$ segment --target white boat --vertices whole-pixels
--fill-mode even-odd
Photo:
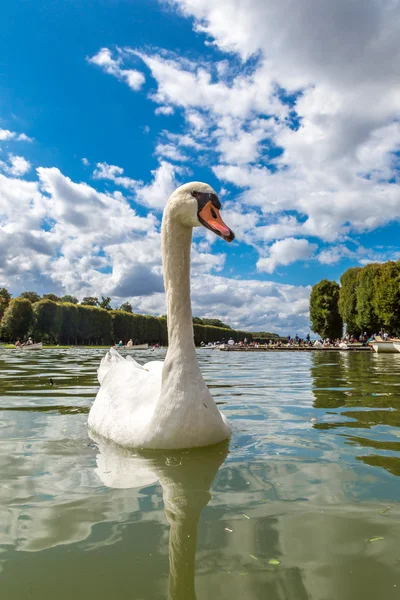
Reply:
[[[25,350],[39,350],[43,348],[42,342],[38,343],[36,343],[19,346],[16,347],[16,349]]]
[[[400,352],[400,339],[384,340],[379,336],[376,336],[375,340],[373,340],[370,344],[375,352],[380,353],[395,353]]]
[[[146,350],[150,347],[149,346],[146,342],[146,344],[140,344],[128,346],[123,346],[118,348],[118,346],[114,347],[118,350],[118,349],[122,349],[127,351],[136,350]]]

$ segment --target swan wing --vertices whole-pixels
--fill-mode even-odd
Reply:
[[[159,367],[148,370],[132,359],[125,359],[115,351],[111,351],[102,359],[98,374],[101,386],[89,414],[88,422],[89,428],[105,439],[112,439],[115,443],[125,446],[139,447],[152,416],[161,390],[161,371]]]

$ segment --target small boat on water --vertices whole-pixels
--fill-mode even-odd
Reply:
[[[23,350],[23,351],[28,350],[41,350],[43,347],[42,342],[38,343],[35,343],[18,346],[16,346],[16,349]]]
[[[369,342],[375,352],[380,353],[395,353],[400,352],[400,339],[383,340],[380,336],[376,336],[374,341]]]
[[[141,344],[133,345],[129,346],[127,345],[120,347],[116,346],[116,349],[119,350],[124,350],[128,351],[135,350],[145,350],[149,349],[149,345],[147,343],[145,344]]]

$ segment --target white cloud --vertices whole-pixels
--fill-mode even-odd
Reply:
[[[162,157],[166,158],[170,160],[181,162],[182,161],[187,161],[188,157],[181,152],[179,150],[174,144],[168,143],[169,144],[158,143],[156,147],[155,154]]]
[[[136,311],[165,314],[165,298],[163,294],[159,221],[152,215],[138,216],[121,193],[105,194],[84,183],[75,183],[55,168],[42,168],[38,169],[38,181],[30,182],[0,175],[0,212],[3,216],[0,225],[0,279],[14,294],[26,289],[35,289],[39,292],[71,293],[81,298],[86,295],[110,295],[114,305],[126,300],[131,301]],[[254,280],[234,280],[216,274],[224,267],[225,254],[218,252],[210,253],[208,244],[203,242],[204,238],[196,236],[192,251],[192,289],[194,314],[201,316],[217,316],[237,327],[263,329],[284,332],[288,329],[306,331],[308,326],[308,288]],[[159,207],[168,196],[171,172],[164,164],[154,174],[153,183],[141,190],[148,195],[146,201]],[[227,221],[234,215],[228,205],[224,215]],[[47,230],[41,229],[44,222]],[[247,309],[251,302],[252,310]]]
[[[239,280],[212,274],[198,273],[193,269],[191,285],[192,293],[193,315],[203,317],[216,317],[238,329],[277,332],[283,335],[296,331],[300,334],[306,334],[308,330],[309,287],[287,285],[273,282],[250,279]],[[157,314],[162,314],[165,309],[165,300],[163,294],[156,294],[140,299],[135,304],[135,310]]]
[[[8,163],[0,160],[0,168],[6,173],[12,176],[18,177],[23,175],[27,173],[31,168],[31,164],[24,157],[16,155],[9,153],[8,158]]]
[[[34,141],[24,133],[19,134],[13,131],[11,131],[7,129],[1,129],[0,127],[0,141],[7,141],[12,140],[29,142]]]
[[[32,142],[33,140],[34,139],[28,136],[24,133],[22,133],[17,136],[17,140],[19,141]]]
[[[119,56],[115,60],[112,56],[111,51],[107,48],[102,48],[97,54],[87,60],[87,61],[102,68],[107,73],[114,76],[119,79],[125,81],[132,90],[137,91],[142,87],[145,82],[145,77],[141,72],[134,69],[127,69],[121,68],[122,60]]]
[[[16,136],[15,132],[13,132],[9,130],[4,129],[0,129],[0,141],[7,141],[14,138]]]
[[[166,161],[161,160],[159,167],[151,172],[154,180],[148,185],[142,187],[137,190],[137,200],[138,202],[155,209],[163,209],[169,197],[176,187],[175,175],[178,173],[177,167]]]
[[[287,238],[276,242],[268,248],[268,255],[259,259],[257,262],[257,267],[259,271],[263,271],[269,273],[273,273],[276,267],[280,265],[288,265],[297,261],[310,259],[313,255],[318,246],[316,244],[312,244],[305,239]]]
[[[263,231],[265,241],[272,239],[274,227],[281,237],[310,235],[329,241],[339,240],[350,232],[368,231],[400,218],[400,190],[398,182],[400,135],[400,47],[398,43],[398,0],[380,4],[372,0],[356,0],[350,4],[345,0],[309,0],[301,3],[285,0],[277,5],[274,0],[220,0],[170,0],[187,17],[194,17],[195,29],[205,34],[227,57],[221,61],[209,64],[200,56],[198,62],[165,51],[141,52],[128,48],[119,54],[121,60],[133,55],[142,59],[150,70],[157,87],[150,97],[162,112],[164,107],[180,109],[185,117],[184,131],[180,135],[195,139],[198,152],[208,149],[207,162],[222,181],[244,189],[244,200],[266,214],[275,214]],[[244,61],[253,55],[252,62],[241,64],[231,58],[234,52]]]
[[[173,114],[174,114],[174,108],[171,106],[160,106],[155,109],[155,114],[158,115],[162,115],[169,116]]]
[[[86,167],[90,165],[90,163],[88,159],[84,157],[81,160],[83,165]]]
[[[151,170],[152,180],[149,184],[145,185],[141,181],[137,181],[125,176],[124,171],[121,167],[104,163],[97,163],[96,168],[93,174],[93,179],[104,179],[112,181],[117,185],[129,189],[134,192],[133,199],[138,203],[151,208],[159,210],[163,209],[170,195],[177,186],[175,176],[182,169],[164,160],[160,160],[159,166],[155,170]],[[167,147],[159,148],[155,151],[160,155],[164,155],[168,154],[171,159],[173,155],[176,160],[183,160],[183,156],[176,151],[174,153],[172,146],[169,153]]]
[[[96,167],[97,167],[93,173],[93,179],[104,179],[113,181],[117,185],[130,189],[135,189],[141,183],[137,181],[128,177],[124,176],[124,169],[118,166],[114,165],[110,165],[104,162],[105,163],[97,163]]]

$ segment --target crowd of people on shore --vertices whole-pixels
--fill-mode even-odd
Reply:
[[[230,345],[255,347],[264,346],[268,346],[277,348],[282,347],[309,347],[313,346],[318,347],[343,347],[354,344],[366,346],[373,341],[379,336],[382,340],[387,341],[390,339],[388,333],[381,329],[379,333],[369,336],[366,331],[357,336],[347,333],[341,338],[321,338],[314,340],[311,339],[311,335],[309,332],[304,339],[297,334],[293,337],[289,334],[284,342],[281,338],[274,338],[262,341],[262,343],[255,341],[248,342],[247,338],[236,343],[232,338],[228,340],[223,340],[216,345],[221,343]]]

